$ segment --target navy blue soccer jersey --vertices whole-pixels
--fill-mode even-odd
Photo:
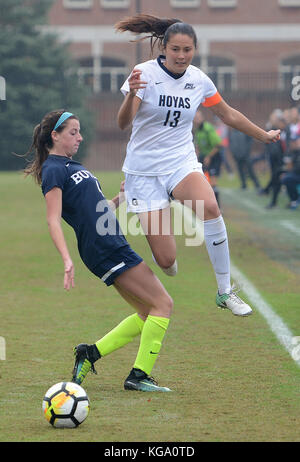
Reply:
[[[120,249],[125,246],[129,246],[120,228],[118,221],[109,206],[103,194],[97,178],[84,168],[82,164],[67,157],[56,155],[49,155],[42,168],[42,191],[44,195],[55,187],[62,189],[62,218],[74,229],[78,243],[78,250],[83,261],[90,270],[94,269],[111,255]]]

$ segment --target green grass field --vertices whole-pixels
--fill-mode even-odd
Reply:
[[[91,411],[86,421],[78,429],[62,430],[52,428],[42,414],[42,400],[47,388],[60,381],[70,380],[73,366],[73,346],[81,342],[93,343],[132,311],[112,287],[108,288],[89,272],[79,260],[73,231],[64,225],[67,240],[76,268],[75,278],[76,288],[68,293],[63,290],[63,269],[60,257],[51,242],[46,223],[44,200],[38,186],[18,173],[0,173],[0,244],[1,254],[0,277],[0,335],[6,340],[6,359],[0,361],[0,442],[195,442],[300,441],[300,419],[299,366],[281,345],[259,312],[254,307],[254,314],[247,318],[234,317],[229,311],[217,309],[215,305],[216,282],[205,248],[185,247],[185,237],[177,237],[179,273],[175,278],[168,278],[153,263],[144,236],[128,236],[128,240],[160,278],[174,300],[174,313],[159,357],[153,371],[160,384],[172,387],[173,393],[153,394],[127,392],[123,390],[123,382],[133,364],[138,346],[138,340],[96,363],[97,375],[89,375],[84,384],[91,402]],[[281,208],[267,215],[264,209],[266,199],[250,191],[242,197],[234,182],[224,180],[222,198],[223,213],[229,233],[232,261],[247,277],[295,335],[300,337],[299,238],[281,224],[288,223],[300,230],[300,211],[291,212]],[[122,177],[119,173],[98,174],[106,197],[112,197],[118,189]],[[249,203],[255,204],[256,210]]]

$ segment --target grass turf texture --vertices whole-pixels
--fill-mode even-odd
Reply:
[[[176,278],[168,278],[153,263],[144,236],[128,236],[128,240],[160,278],[174,300],[174,313],[153,373],[160,383],[173,389],[173,393],[159,394],[124,392],[123,382],[132,366],[138,347],[138,340],[96,363],[97,376],[89,375],[83,385],[91,401],[90,415],[79,428],[72,430],[53,429],[42,416],[41,403],[45,392],[52,385],[63,380],[70,380],[73,363],[72,347],[81,342],[92,343],[133,311],[112,287],[108,288],[90,273],[79,260],[73,230],[63,225],[75,266],[75,289],[68,293],[63,290],[63,268],[61,260],[50,239],[46,222],[44,200],[38,186],[18,173],[0,173],[0,242],[1,254],[0,279],[1,283],[0,302],[1,318],[0,333],[6,340],[6,361],[0,361],[0,412],[1,420],[0,441],[21,441],[70,442],[89,441],[121,442],[274,441],[299,441],[300,406],[299,393],[299,368],[279,343],[258,311],[248,318],[235,317],[229,311],[217,309],[215,305],[216,282],[205,247],[196,248],[184,246],[184,237],[177,236],[179,273]],[[263,219],[258,223],[249,213],[226,200],[223,212],[229,232],[232,259],[257,288],[296,336],[300,335],[299,288],[299,275],[285,262],[272,257],[262,245],[263,239],[255,240],[252,230],[263,228]],[[104,192],[108,198],[114,196],[122,179],[119,173],[98,174]]]

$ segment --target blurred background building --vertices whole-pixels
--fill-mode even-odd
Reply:
[[[257,123],[264,126],[272,110],[278,107],[284,109],[292,105],[291,93],[293,76],[300,75],[300,0],[150,0],[79,0],[56,0],[50,11],[47,30],[55,33],[60,41],[69,43],[71,52],[76,62],[78,79],[89,85],[91,93],[89,104],[96,114],[96,132],[86,164],[89,168],[105,170],[120,169],[130,131],[123,132],[116,127],[116,114],[123,98],[119,91],[120,87],[136,63],[151,59],[149,41],[138,43],[129,42],[135,38],[128,34],[115,33],[114,24],[123,17],[142,12],[166,18],[178,18],[193,25],[197,35],[199,43],[193,64],[198,66],[212,78],[221,94],[228,103],[240,110]]]

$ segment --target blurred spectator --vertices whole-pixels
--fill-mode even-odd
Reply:
[[[299,192],[300,184],[300,116],[298,108],[292,108],[291,113],[290,135],[289,154],[287,166],[287,173],[284,174],[281,179],[281,183],[286,186],[287,191],[290,201],[289,208],[293,210],[297,208],[300,204],[300,196]]]
[[[265,150],[266,156],[270,169],[270,179],[267,185],[260,192],[263,194],[272,194],[270,203],[268,204],[266,208],[272,208],[276,205],[278,196],[282,185],[280,177],[284,171],[284,159],[287,149],[287,144],[286,144],[288,125],[284,113],[279,109],[275,109],[270,115],[267,125],[268,130],[281,128],[281,139],[276,142],[265,145]]]
[[[201,162],[203,167],[203,171],[207,176],[214,191],[217,201],[220,207],[219,197],[219,193],[217,185],[217,178],[220,174],[222,159],[221,155],[222,141],[221,137],[217,134],[216,130],[212,124],[205,120],[202,110],[197,110],[194,120],[194,143],[199,162]]]
[[[223,165],[224,164],[225,168],[229,175],[233,176],[234,173],[230,164],[227,157],[228,153],[229,143],[229,136],[228,138],[229,131],[229,127],[225,124],[217,117],[215,117],[214,124],[217,133],[220,137],[222,141],[222,146],[220,149],[220,153],[222,160]]]
[[[232,154],[234,160],[236,164],[241,184],[242,189],[247,189],[247,177],[249,176],[253,182],[255,186],[255,188],[259,189],[260,185],[259,181],[254,171],[253,166],[251,155],[251,151],[253,142],[253,139],[249,136],[235,129],[231,128],[229,131],[229,148]]]

